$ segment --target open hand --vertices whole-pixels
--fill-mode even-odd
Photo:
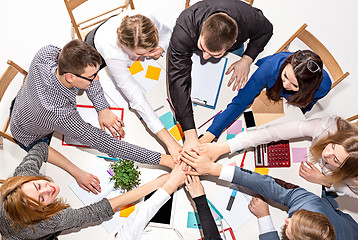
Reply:
[[[118,134],[119,136],[124,138],[125,134],[124,129],[123,131],[124,124],[122,120],[117,116],[108,108],[107,108],[98,112],[98,116],[101,129],[104,131],[105,131],[105,127],[109,129],[109,130],[113,136],[113,137],[118,138]]]
[[[229,68],[225,74],[227,75],[234,70],[234,71],[227,85],[229,87],[233,84],[232,90],[235,91],[235,90],[239,90],[245,86],[248,80],[248,76],[250,69],[251,64],[253,60],[248,56],[244,55],[240,60],[232,64]]]
[[[181,160],[194,169],[193,171],[187,171],[187,174],[194,175],[202,175],[209,174],[217,176],[219,176],[221,171],[221,164],[220,166],[217,164],[211,161],[211,159],[207,156],[198,151],[195,147],[190,150],[184,150],[182,153]]]
[[[305,166],[303,162],[302,161],[300,167],[299,171],[299,175],[306,180],[313,183],[316,183],[327,186],[328,182],[327,182],[325,177],[318,168],[315,167],[312,163],[308,162],[305,163],[307,163],[309,167]]]
[[[88,192],[90,192],[90,191],[97,195],[97,194],[101,192],[100,180],[99,180],[97,176],[94,175],[83,170],[78,170],[80,171],[76,174],[75,178],[79,186]]]
[[[203,186],[201,183],[199,176],[195,176],[187,175],[185,180],[185,184],[192,198],[198,197],[203,195],[205,194]]]

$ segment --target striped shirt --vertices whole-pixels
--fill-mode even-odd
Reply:
[[[55,131],[59,132],[84,144],[107,154],[112,157],[120,158],[150,164],[159,164],[160,158],[160,153],[152,151],[146,149],[117,139],[98,128],[95,127],[83,120],[76,109],[76,96],[78,92],[77,88],[68,89],[59,81],[56,75],[57,61],[61,49],[50,45],[39,50],[32,61],[28,75],[22,87],[17,95],[11,116],[10,127],[11,132],[16,140],[26,146],[42,138]],[[104,93],[99,81],[94,81],[86,91],[88,97],[93,104],[97,112],[110,106],[104,97]]]

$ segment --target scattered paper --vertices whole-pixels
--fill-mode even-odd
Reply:
[[[307,161],[307,148],[292,148],[292,159],[293,163],[298,163]]]
[[[139,60],[136,60],[132,65],[132,66],[128,68],[131,74],[134,75],[144,70],[144,69],[142,65]]]
[[[201,229],[201,226],[199,218],[198,213],[194,212],[188,212],[187,224],[187,228],[190,228]]]
[[[129,204],[120,208],[120,217],[128,217],[135,209],[135,204]]]
[[[268,175],[269,169],[267,168],[255,168],[255,171],[253,171],[262,175]]]
[[[145,77],[153,80],[157,80],[158,81],[160,76],[161,70],[161,68],[157,67],[156,67],[149,65],[146,73]]]
[[[177,141],[180,141],[184,136],[184,134],[181,127],[179,123],[178,124],[174,126],[174,127],[169,130],[169,131],[174,137]]]
[[[159,118],[163,124],[165,128],[169,130],[170,129],[174,127],[177,123],[175,119],[174,118],[173,114],[170,112],[169,112],[165,114],[160,117]]]
[[[242,130],[242,121],[240,120],[236,120],[227,130],[227,134],[233,134],[235,135],[241,132]]]

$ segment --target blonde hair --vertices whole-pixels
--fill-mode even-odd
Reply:
[[[35,199],[28,196],[23,192],[21,188],[23,184],[29,182],[37,180],[44,180],[52,182],[51,178],[44,176],[19,176],[15,177],[11,177],[3,181],[2,179],[3,184],[0,188],[1,199],[4,209],[8,216],[12,221],[14,227],[17,229],[21,227],[25,227],[36,224],[53,216],[57,214],[64,209],[70,206],[61,199],[57,199],[52,203],[50,205],[46,206],[42,204]]]
[[[291,231],[293,238],[292,240],[313,240],[320,239],[331,240],[335,240],[336,236],[334,227],[327,217],[321,213],[309,211],[308,210],[300,209],[293,214],[291,220]]]
[[[158,31],[154,23],[148,18],[142,15],[138,14],[131,16],[126,16],[122,21],[117,31],[117,35],[119,44],[133,50],[137,48],[149,49],[153,49],[157,47],[159,42],[159,38]]]
[[[350,179],[358,177],[358,128],[353,124],[351,124],[339,117],[337,117],[336,120],[337,128],[337,132],[328,134],[327,136],[323,138],[318,140],[315,144],[311,146],[310,150],[312,157],[312,161],[316,162],[322,157],[322,153],[325,147],[330,143],[342,145],[348,153],[348,157],[344,161],[340,167],[333,171],[331,175],[327,176],[332,184],[342,184],[346,179]]]

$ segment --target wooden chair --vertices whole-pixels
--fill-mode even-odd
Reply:
[[[190,0],[186,0],[185,7],[186,10],[189,6],[190,8]],[[255,0],[243,0],[247,2],[252,6],[254,1]]]
[[[353,122],[353,124],[357,125],[358,127],[358,121],[354,122],[353,121],[357,120],[358,118],[358,114],[356,115],[346,119],[348,122]]]
[[[335,59],[324,45],[311,33],[306,29],[307,24],[305,23],[290,37],[276,53],[283,51],[287,51],[292,41],[297,38],[307,45],[311,50],[320,56],[324,64],[328,70],[333,80],[333,85],[332,83],[331,89],[334,87],[350,74],[348,72],[344,73]]]
[[[73,14],[73,10],[75,9],[82,4],[88,1],[86,0],[64,0],[66,7],[72,23],[75,32],[78,38],[79,39],[83,40],[87,33],[91,30],[97,25],[101,23],[109,18],[114,15],[117,15],[127,9],[130,4],[131,9],[135,9],[134,8],[133,0],[125,0],[125,3],[122,5],[98,15],[81,22],[77,23]]]
[[[24,81],[27,75],[27,71],[26,71],[13,62],[9,60],[6,63],[10,65],[9,66],[4,73],[0,78],[0,103],[6,91],[6,90],[12,81],[18,73],[20,73],[24,75]],[[0,136],[9,140],[13,142],[15,142],[11,134],[7,133],[6,132],[8,128],[10,120],[10,116],[8,114],[7,120],[5,124],[0,132]]]

